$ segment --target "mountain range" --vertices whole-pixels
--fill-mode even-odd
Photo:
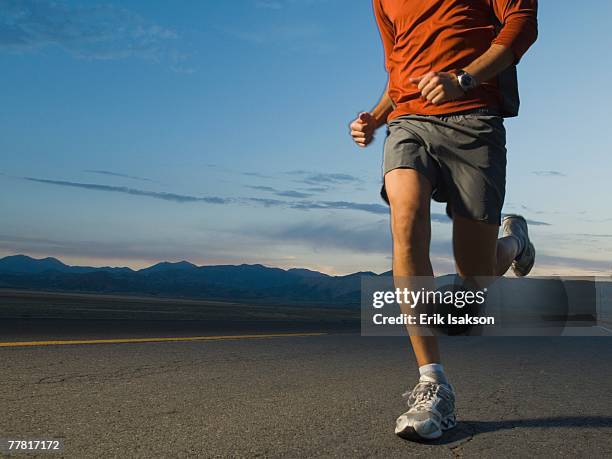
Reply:
[[[359,272],[343,276],[333,276],[306,269],[284,269],[268,267],[258,264],[198,266],[186,261],[173,262],[161,262],[138,271],[127,267],[102,267],[70,266],[53,257],[37,259],[24,255],[12,255],[0,259],[0,288],[78,292],[105,294],[126,294],[236,301],[263,302],[270,304],[305,304],[334,306],[359,305],[360,297],[360,280],[363,275],[377,276],[371,272]]]

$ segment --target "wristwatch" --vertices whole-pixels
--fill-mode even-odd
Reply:
[[[466,92],[475,88],[479,85],[476,80],[472,75],[467,72],[463,70],[459,70],[456,74],[459,85],[464,92]]]

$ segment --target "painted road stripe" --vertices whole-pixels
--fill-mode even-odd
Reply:
[[[128,338],[108,339],[76,340],[60,340],[40,341],[18,342],[0,342],[0,347],[17,347],[40,346],[77,345],[96,344],[111,344],[169,342],[194,341],[211,341],[230,340],[253,339],[264,339],[286,337],[302,337],[326,335],[326,333],[281,333],[279,334],[241,335],[213,336],[175,337]]]

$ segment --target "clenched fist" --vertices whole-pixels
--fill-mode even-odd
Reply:
[[[416,85],[421,93],[421,96],[431,103],[435,105],[459,99],[465,95],[458,82],[457,76],[451,73],[441,72],[430,72],[422,76],[408,79],[412,84]]]
[[[363,148],[370,144],[374,137],[374,133],[377,127],[376,121],[371,113],[363,112],[359,114],[358,118],[351,123],[349,127],[351,136],[357,145]]]

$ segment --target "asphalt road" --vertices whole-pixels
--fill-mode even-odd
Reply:
[[[515,457],[537,456],[580,457],[611,457],[612,451],[612,338],[446,338],[441,342],[447,369],[458,395],[457,406],[460,424],[450,435],[433,444],[413,444],[393,435],[394,419],[405,409],[400,395],[414,383],[418,373],[404,338],[364,338],[354,334],[331,334],[322,336],[126,344],[71,345],[0,348],[0,438],[62,439],[65,457],[137,457],[234,456],[294,457],[313,456],[360,457]]]

